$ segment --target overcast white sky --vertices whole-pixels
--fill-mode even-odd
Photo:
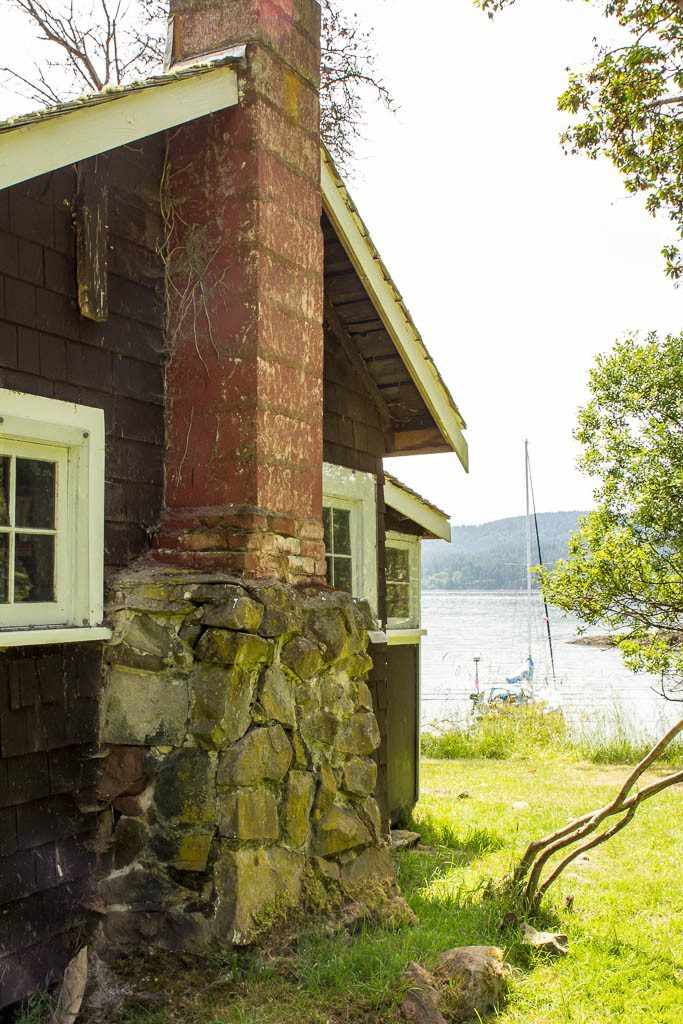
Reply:
[[[664,276],[660,248],[670,238],[666,224],[652,221],[637,198],[627,198],[619,177],[607,163],[564,156],[557,140],[565,118],[555,110],[569,64],[575,68],[591,56],[593,35],[604,35],[604,23],[589,6],[558,0],[522,0],[492,23],[468,0],[343,0],[374,28],[382,70],[401,110],[395,117],[374,106],[369,113],[359,173],[351,191],[468,425],[472,473],[464,475],[454,455],[391,460],[390,469],[448,511],[456,523],[474,523],[521,513],[523,500],[523,439],[530,440],[538,505],[545,511],[588,507],[592,487],[575,470],[576,449],[571,434],[578,405],[585,399],[587,372],[595,356],[627,330],[680,331],[682,296]],[[13,63],[18,52],[31,53],[31,41],[1,3],[0,65]],[[6,115],[18,108],[16,97],[0,91],[0,112]]]

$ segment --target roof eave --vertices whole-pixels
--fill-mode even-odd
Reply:
[[[384,484],[384,497],[386,505],[422,528],[425,532],[424,536],[433,539],[451,540],[451,527],[447,515],[393,478],[387,477]]]
[[[446,445],[434,443],[416,446],[408,444],[401,450],[396,446],[395,454],[422,454],[428,452],[455,451],[465,470],[469,469],[468,445],[463,432],[466,428],[466,424],[427,350],[398,291],[391,278],[327,150],[323,146],[321,152],[323,201],[325,211],[333,225],[344,248],[378,312],[399,354],[424,400]],[[400,431],[394,435],[398,440],[401,435]]]
[[[86,97],[79,103],[65,104],[63,109],[41,112],[33,118],[18,118],[16,123],[7,124],[0,133],[0,190],[7,187],[133,142],[195,119],[235,105],[239,102],[237,68],[242,53],[236,53],[218,62],[176,72],[128,87]]]

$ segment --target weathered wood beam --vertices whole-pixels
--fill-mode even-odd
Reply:
[[[452,450],[450,446],[444,439],[440,431],[435,428],[426,428],[428,429],[395,431],[392,436],[392,448],[387,454],[401,455],[424,454],[432,454],[448,452]]]
[[[78,300],[81,315],[99,323],[108,319],[108,267],[107,263],[108,231],[107,225],[108,213],[108,187],[105,160],[102,156],[77,164],[77,196],[76,211]]]
[[[325,299],[325,321],[331,333],[338,342],[378,410],[384,427],[390,426],[392,422],[390,410],[376,383],[372,377],[365,362],[358,352],[350,338],[334,306],[329,299]]]

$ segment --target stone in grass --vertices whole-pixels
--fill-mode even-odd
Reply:
[[[498,947],[482,946],[471,946],[452,949],[442,954],[434,972],[441,998],[441,1006],[452,1020],[458,1022],[482,1018],[503,1002],[513,970],[504,960],[502,952]]]
[[[418,833],[403,829],[392,829],[390,838],[391,840],[391,845],[394,850],[401,850],[413,848],[420,843],[422,837]]]
[[[292,748],[284,731],[280,725],[253,729],[242,739],[223,754],[219,762],[217,778],[218,785],[233,787],[254,786],[264,781],[279,782],[283,779],[290,767],[293,755]]]
[[[410,961],[404,973],[402,979],[403,996],[401,1002],[401,1011],[404,1018],[409,1024],[446,1024],[446,1020],[440,1010],[439,999],[439,994],[432,976],[419,964]]]
[[[567,955],[568,951],[568,935],[561,933],[555,933],[538,931],[527,923],[523,923],[521,926],[523,944],[546,952],[552,955],[563,956]]]

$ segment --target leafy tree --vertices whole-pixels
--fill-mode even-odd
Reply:
[[[586,70],[570,71],[568,86],[558,100],[559,108],[578,118],[561,136],[565,148],[572,153],[583,153],[592,158],[606,155],[621,173],[628,192],[643,195],[647,209],[654,215],[661,212],[670,219],[677,238],[663,249],[668,274],[676,280],[683,276],[683,260],[679,248],[683,232],[683,0],[586,0],[603,12],[606,22],[606,35],[620,37],[620,45],[595,40],[595,57]],[[514,4],[516,0],[474,0],[491,18],[499,11]]]
[[[161,69],[165,52],[168,0],[2,0],[5,5],[21,13],[37,33],[40,40],[51,44],[58,58],[37,63],[29,78],[10,67],[0,68],[36,104],[53,104],[76,97],[86,92],[123,84]],[[346,13],[338,0],[322,0],[321,136],[341,168],[348,169],[356,145],[361,135],[365,103],[372,96],[391,110],[393,104],[391,95],[378,73],[372,34],[363,29],[357,15]]]
[[[543,587],[550,601],[592,624],[603,622],[621,632],[620,646],[627,662],[636,670],[649,670],[665,677],[670,690],[683,689],[683,334],[660,339],[653,333],[644,340],[631,336],[618,343],[610,353],[599,357],[590,377],[590,401],[580,412],[576,437],[583,447],[580,467],[597,481],[595,510],[581,520],[580,528],[571,541],[569,558],[560,561],[554,571],[543,573]]]

